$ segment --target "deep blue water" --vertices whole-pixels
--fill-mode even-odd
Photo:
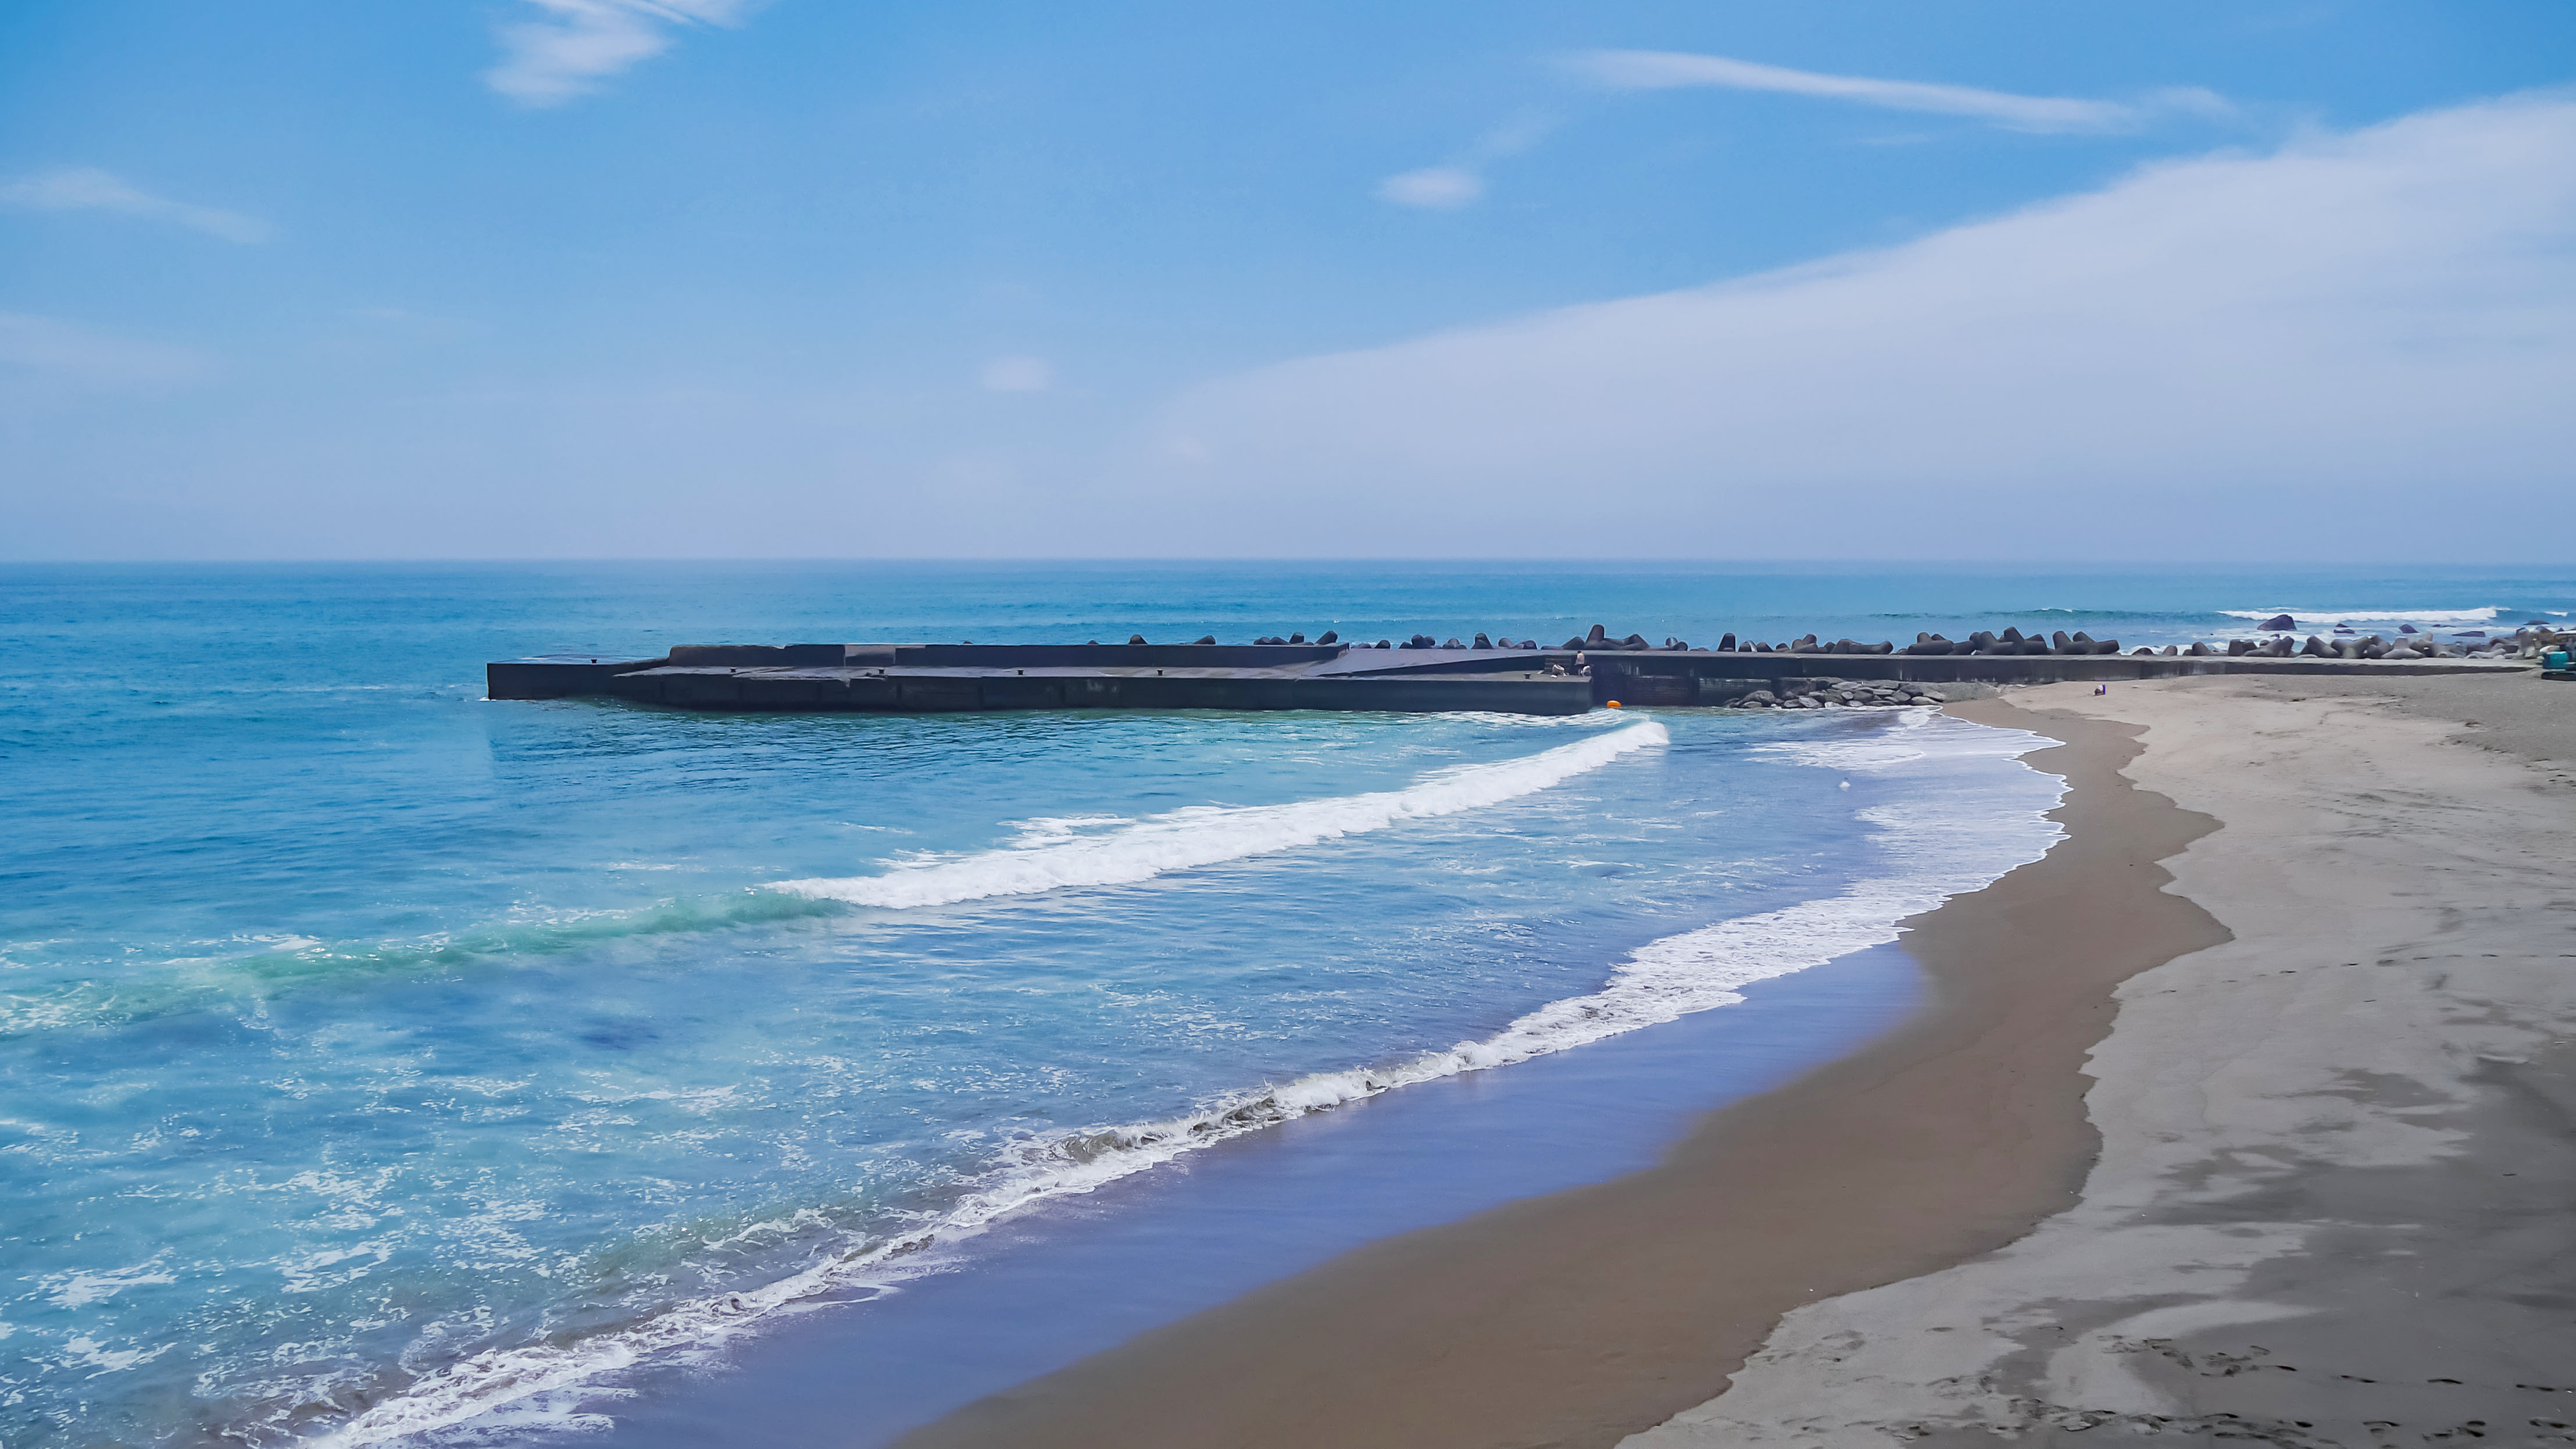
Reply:
[[[1193,1148],[1396,1085],[1519,1060],[1734,999],[1733,988],[1885,939],[1883,923],[2043,849],[2054,782],[2017,763],[2015,742],[1956,722],[1844,712],[1790,720],[1680,711],[1571,719],[1209,714],[783,717],[683,715],[594,702],[484,702],[483,661],[547,651],[654,653],[676,642],[1312,635],[1621,633],[1898,636],[2020,623],[2153,643],[2222,636],[2269,609],[2512,623],[2571,607],[2576,582],[2455,571],[2077,576],[1295,565],[825,566],[0,567],[0,1202],[0,1443],[27,1445],[386,1437],[467,1417],[637,1356],[684,1356],[813,1299],[903,1282],[914,1260],[955,1267],[1072,1188],[1140,1192]],[[885,1256],[928,1235],[938,1254]]]

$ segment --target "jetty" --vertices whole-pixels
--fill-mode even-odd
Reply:
[[[2445,657],[2274,653],[2266,646],[2185,652],[2064,652],[2042,643],[2038,651],[1919,652],[1886,644],[1700,648],[1612,640],[1596,635],[1550,649],[1528,642],[1434,643],[1419,634],[1406,645],[1329,642],[1020,645],[897,643],[683,646],[657,658],[549,655],[489,663],[486,690],[493,700],[609,699],[683,709],[759,712],[937,712],[1082,709],[1179,710],[1483,711],[1566,716],[1607,704],[1762,708],[1939,696],[1943,686],[1987,687],[2067,681],[2115,681],[2232,673],[2292,674],[2530,672],[2533,663],[2503,650]]]

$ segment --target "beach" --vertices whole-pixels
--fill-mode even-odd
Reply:
[[[2547,900],[2470,850],[2513,839],[2557,732],[2554,682],[2398,673],[2010,692],[1933,709],[1607,708],[1574,716],[1277,711],[719,712],[487,697],[483,662],[583,643],[649,658],[690,639],[843,637],[815,600],[855,598],[893,634],[1023,642],[1209,632],[1200,605],[1244,570],[1175,571],[1142,619],[1119,573],[821,569],[772,598],[729,571],[583,570],[23,571],[4,580],[21,612],[89,622],[34,641],[13,677],[20,745],[48,763],[5,780],[20,887],[0,908],[0,1057],[13,1297],[0,1336],[0,1439],[20,1443],[614,1444],[979,1442],[1609,1444],[1775,1399],[1848,1408],[1850,1423],[2000,1422],[2015,1401],[2112,1410],[2035,1379],[1963,1405],[1874,1367],[1885,1401],[1802,1386],[1836,1303],[2019,1253],[2083,1212],[2130,1138],[2198,1140],[2116,1104],[2122,1033],[2149,1006],[2234,1024],[2234,997],[2138,994],[2284,912],[2412,940],[2387,912],[2469,900],[2455,882],[2504,880],[2502,901]],[[1518,571],[1446,578],[1420,623],[1362,614],[1371,580],[1280,569],[1217,624],[1228,639],[1337,622],[1371,634],[1569,636]],[[2259,579],[2122,582],[2118,608],[2062,621],[2155,643],[2230,631],[2281,595]],[[1841,634],[1922,595],[1907,623],[1959,633],[2015,616],[1971,602],[2043,587],[2017,577],[1892,584],[1851,576]],[[1648,580],[1704,636],[1777,581],[1679,573]],[[2369,826],[2288,834],[2286,807],[2320,801]],[[2453,605],[2487,596],[2432,575],[2383,587]],[[1002,589],[1052,600],[1007,632],[987,626]],[[580,597],[621,624],[583,639],[558,633]],[[2231,905],[2222,843],[2272,895]],[[2413,1085],[2412,1121],[2478,1087]],[[2279,862],[2316,856],[2326,884],[2278,885]]]
[[[2571,986],[2566,962],[2569,745],[2554,687],[2530,679],[2210,681],[2035,688],[1952,710],[2063,740],[2030,763],[2067,777],[2063,840],[2046,858],[1916,920],[1907,942],[1933,983],[1922,1014],[1854,1055],[1705,1118],[1655,1169],[1381,1242],[983,1402],[906,1438],[906,1445],[1688,1445],[2042,1441],[2099,1427],[2356,1445],[2448,1436],[2555,1443],[2576,1404],[2566,1270]]]

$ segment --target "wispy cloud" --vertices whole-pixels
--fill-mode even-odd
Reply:
[[[31,373],[53,381],[109,388],[155,387],[198,381],[213,372],[212,359],[190,348],[118,337],[64,321],[23,314],[0,312],[0,367]]]
[[[1439,538],[1456,553],[1509,552],[1533,518],[1566,550],[1886,556],[1904,548],[1976,556],[2204,557],[2211,550],[2467,557],[2511,546],[2388,522],[2441,514],[2469,486],[2484,505],[2547,510],[2576,456],[2576,359],[2576,99],[2539,96],[2418,115],[2347,135],[2311,133],[2267,156],[2229,152],[2145,168],[2105,188],[1868,252],[1708,287],[1549,312],[1376,349],[1287,363],[1193,389],[1142,442],[1171,480],[1140,509],[1226,487],[1253,498],[1294,487],[1303,505],[1272,539],[1282,552],[1336,546],[1302,524],[1363,512],[1398,536]]]
[[[1457,209],[1481,199],[1486,188],[1483,170],[1492,162],[1518,154],[1532,148],[1559,124],[1556,116],[1527,113],[1488,131],[1463,153],[1443,163],[1385,177],[1375,190],[1379,198],[1395,204],[1434,210]]]
[[[1484,182],[1476,172],[1457,166],[1438,166],[1392,175],[1382,180],[1377,189],[1379,198],[1396,204],[1428,209],[1455,209],[1479,199],[1484,191]]]
[[[265,222],[238,213],[175,201],[147,193],[109,172],[96,168],[74,167],[43,171],[0,185],[0,205],[38,211],[100,211],[179,225],[238,243],[255,243],[267,240],[272,230]]]
[[[2222,97],[2199,87],[2158,90],[2135,102],[2025,95],[1956,85],[1817,73],[1711,55],[1659,51],[1603,50],[1573,57],[1575,69],[1599,83],[1621,89],[1709,87],[1800,95],[1903,111],[1964,117],[2019,131],[2053,133],[2115,132],[2137,130],[2164,114],[2225,115],[2233,109]]]
[[[503,59],[483,77],[491,89],[529,106],[555,106],[595,91],[608,79],[670,48],[672,29],[694,25],[733,25],[750,7],[751,0],[524,0],[543,15],[498,27]]]

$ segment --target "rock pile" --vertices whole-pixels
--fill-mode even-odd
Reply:
[[[1909,655],[1926,656],[1952,655],[2106,655],[2119,653],[2119,640],[2095,640],[2084,631],[2058,631],[2046,639],[2034,633],[2026,635],[2016,627],[2008,627],[1999,634],[1980,630],[1963,641],[1954,641],[1934,633],[1918,633],[1916,642],[1901,651]]]
[[[1744,709],[1819,709],[1831,707],[1874,708],[1917,707],[1942,704],[1946,697],[1938,690],[1903,682],[1866,680],[1854,681],[1830,677],[1779,682],[1780,689],[1756,688],[1734,698],[1705,701]]]

